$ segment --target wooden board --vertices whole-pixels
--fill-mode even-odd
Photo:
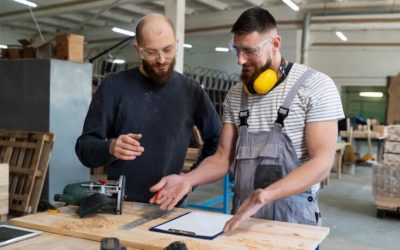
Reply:
[[[171,243],[175,241],[184,241],[190,250],[223,249],[315,249],[320,243],[329,233],[329,228],[295,224],[273,221],[257,219],[250,219],[240,225],[238,229],[231,233],[220,236],[213,240],[205,240],[153,232],[147,230],[151,227],[159,224],[183,214],[191,210],[176,208],[164,217],[156,219],[147,223],[127,231],[118,229],[123,225],[144,216],[150,212],[149,209],[142,205],[134,203],[125,203],[123,215],[101,214],[82,219],[75,214],[76,207],[69,206],[61,209],[61,213],[55,214],[51,214],[46,212],[34,214],[12,219],[11,224],[15,225],[49,232],[98,241],[103,237],[115,237],[119,238],[124,246],[143,249],[163,249]]]
[[[8,212],[9,207],[8,204],[9,194],[8,190],[9,184],[9,167],[8,163],[0,163],[0,222],[4,221],[6,219]]]
[[[378,206],[376,207],[381,208],[389,210],[395,210],[393,211],[399,210],[400,206],[400,197],[387,197],[379,195],[375,195],[374,198],[374,203]]]

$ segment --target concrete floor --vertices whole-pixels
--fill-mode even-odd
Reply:
[[[329,185],[325,186],[320,192],[319,203],[323,218],[322,225],[330,228],[330,233],[320,246],[320,250],[327,250],[346,249],[357,250],[400,249],[400,216],[397,214],[389,214],[383,219],[378,219],[376,216],[377,209],[373,201],[371,181],[371,168],[367,167],[357,166],[354,175],[342,175],[342,179],[336,179],[336,174],[332,173]],[[188,204],[197,203],[217,196],[222,195],[222,191],[223,181],[197,188],[188,198]],[[215,204],[217,206],[222,204]]]

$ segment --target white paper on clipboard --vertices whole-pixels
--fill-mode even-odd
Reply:
[[[184,235],[199,238],[212,239],[222,233],[225,224],[233,215],[218,214],[195,212],[190,212],[160,225],[156,226],[151,229],[153,231]]]

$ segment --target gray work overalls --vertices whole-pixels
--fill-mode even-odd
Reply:
[[[249,111],[247,107],[247,95],[242,90],[241,105],[241,111],[239,112],[240,124],[236,148],[236,154],[234,166],[235,182],[233,204],[233,213],[235,213],[242,202],[252,194],[257,189],[264,188],[287,175],[291,171],[300,166],[300,161],[297,156],[295,149],[288,135],[282,131],[284,119],[287,117],[290,105],[298,91],[298,90],[305,80],[316,72],[310,68],[298,79],[289,92],[278,112],[278,117],[270,131],[260,132],[248,132],[248,128],[247,119],[249,115]],[[317,195],[309,190],[303,193],[275,201],[262,207],[253,217],[296,223],[302,224],[319,225],[321,224],[319,209],[317,203]]]

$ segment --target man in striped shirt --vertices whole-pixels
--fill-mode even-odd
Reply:
[[[301,64],[287,62],[280,53],[282,38],[278,35],[276,22],[272,15],[266,10],[257,7],[246,10],[235,23],[232,28],[233,38],[230,46],[237,57],[238,64],[242,66],[241,78],[242,83],[232,87],[224,101],[224,124],[217,151],[214,155],[207,158],[196,170],[180,176],[174,175],[165,177],[150,189],[154,192],[160,190],[158,201],[150,201],[159,204],[162,209],[172,209],[182,196],[190,191],[193,186],[214,182],[226,175],[232,162],[235,178],[233,210],[235,216],[225,225],[224,232],[232,231],[242,221],[250,216],[304,224],[321,225],[321,217],[317,202],[319,182],[328,176],[333,162],[337,135],[337,120],[342,119],[344,116],[339,94],[333,81],[326,75]],[[255,84],[268,69],[278,74],[270,86],[260,88]],[[261,95],[258,89],[267,89]],[[261,80],[265,82],[270,81],[270,77]]]

